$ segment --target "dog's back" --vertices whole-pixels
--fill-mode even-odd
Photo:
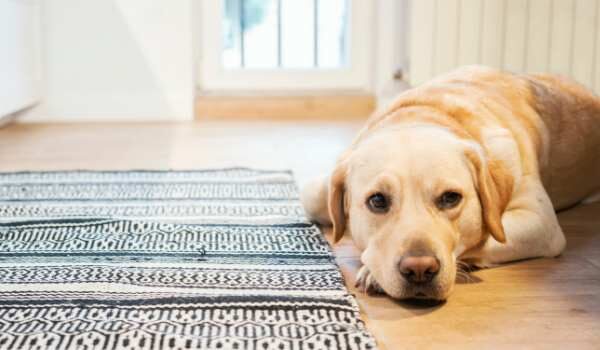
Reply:
[[[533,100],[533,106],[540,116],[548,130],[550,139],[548,162],[540,169],[545,186],[556,209],[566,208],[586,199],[593,197],[600,192],[600,98],[582,86],[568,79],[552,75],[540,75],[521,76],[530,84]]]
[[[557,76],[540,74],[524,75],[514,74],[482,66],[467,66],[445,74],[419,87],[402,93],[390,108],[374,115],[369,121],[357,139],[375,127],[396,122],[398,114],[394,112],[409,105],[428,105],[447,111],[455,111],[452,118],[470,131],[482,130],[482,124],[498,124],[510,130],[520,146],[524,172],[539,171],[543,183],[556,209],[560,210],[591,198],[600,198],[600,98],[584,87],[568,79]],[[479,124],[472,127],[469,123]]]

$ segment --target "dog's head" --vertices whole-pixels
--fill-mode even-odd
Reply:
[[[445,128],[424,124],[416,124],[377,131],[366,137],[340,159],[330,179],[328,199],[328,207],[337,241],[347,230],[362,253],[361,259],[381,288],[390,296],[401,299],[412,298],[446,299],[455,284],[457,258],[464,252],[481,244],[490,236],[501,242],[506,241],[500,217],[510,197],[512,183],[498,171],[494,174],[493,165],[488,163],[478,144],[458,137]]]

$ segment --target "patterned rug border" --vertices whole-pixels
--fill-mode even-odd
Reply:
[[[299,190],[293,171],[288,169],[260,169],[245,167],[194,169],[29,170],[0,172],[0,194],[12,199],[0,200],[5,216],[0,219],[0,236],[8,234],[9,242],[0,254],[0,268],[7,271],[0,279],[0,350],[10,346],[33,348],[53,344],[52,348],[68,349],[71,345],[146,348],[156,339],[167,348],[186,347],[212,348],[238,344],[253,349],[302,349],[306,346],[336,349],[375,349],[376,342],[362,318],[357,300],[349,290],[331,245],[320,227],[308,222],[298,196]],[[206,246],[206,251],[189,250],[190,237]],[[138,276],[149,276],[151,282],[137,285]],[[104,333],[105,327],[126,327],[118,332]],[[138,234],[142,239],[129,241],[119,237]],[[195,277],[169,283],[169,278],[186,278],[188,272]],[[189,189],[189,197],[171,198]],[[54,195],[71,205],[57,205]],[[20,209],[20,201],[37,205]],[[38,267],[42,275],[26,271]],[[116,224],[109,230],[101,225]],[[116,249],[111,259],[109,247]],[[151,277],[160,273],[164,280]],[[78,182],[90,174],[89,181]],[[136,199],[145,210],[137,208]],[[67,325],[73,329],[64,334]],[[89,200],[77,198],[91,196]]]

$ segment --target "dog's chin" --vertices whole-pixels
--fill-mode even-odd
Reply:
[[[446,291],[439,285],[435,283],[428,283],[426,284],[405,284],[397,288],[390,288],[390,290],[383,288],[386,294],[395,299],[400,300],[417,300],[440,301],[445,301],[447,298],[449,293]]]

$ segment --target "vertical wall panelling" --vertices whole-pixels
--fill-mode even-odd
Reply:
[[[520,71],[524,70],[526,59],[526,48],[528,21],[529,1],[525,0],[507,0],[506,4],[505,21],[506,28],[504,40],[504,58],[503,62],[506,69],[513,71]]]
[[[526,62],[525,71],[548,71],[550,40],[550,24],[552,20],[552,0],[529,0],[529,5],[528,14],[534,14],[529,16],[527,31]]]
[[[592,76],[594,61],[594,43],[596,28],[595,18],[596,16],[596,0],[577,0],[575,3],[575,9],[573,46],[572,75],[576,80],[591,88],[592,80]]]
[[[459,0],[458,24],[459,28],[458,37],[458,60],[457,65],[461,66],[463,65],[479,63],[481,59],[480,44],[481,46],[482,35],[481,31],[483,3],[479,0]]]
[[[595,65],[594,68],[594,91],[598,94],[600,94],[600,1],[597,1],[596,4],[595,33],[595,52],[593,56],[593,61]]]
[[[441,1],[437,0],[437,8],[435,21],[437,25],[435,25],[436,30],[435,37],[439,38],[443,36],[446,40],[437,40],[434,42],[436,55],[432,58],[434,63],[433,70],[434,74],[438,74],[450,70],[457,65],[458,34],[459,8],[459,4],[458,0],[445,0]]]
[[[600,93],[600,0],[414,0],[411,15],[411,56],[409,73],[410,83],[416,85],[456,67],[469,64],[481,64],[517,72],[550,72],[569,76]]]
[[[431,18],[431,14],[435,14],[436,4],[436,0],[419,0],[411,2],[411,25],[410,32],[412,37],[410,39],[410,59],[409,63],[410,67],[410,76],[411,82],[423,82],[433,76],[432,65],[432,61],[435,56],[433,44],[435,41],[434,35],[435,31],[435,22]]]
[[[552,19],[550,37],[551,37],[550,48],[550,63],[549,71],[565,75],[570,75],[571,71],[574,23],[573,19],[575,6],[575,0],[553,0]]]
[[[482,29],[483,37],[481,49],[481,63],[485,65],[494,66],[502,66],[504,45],[503,46],[504,32],[504,10],[505,0],[483,0],[483,25]]]

